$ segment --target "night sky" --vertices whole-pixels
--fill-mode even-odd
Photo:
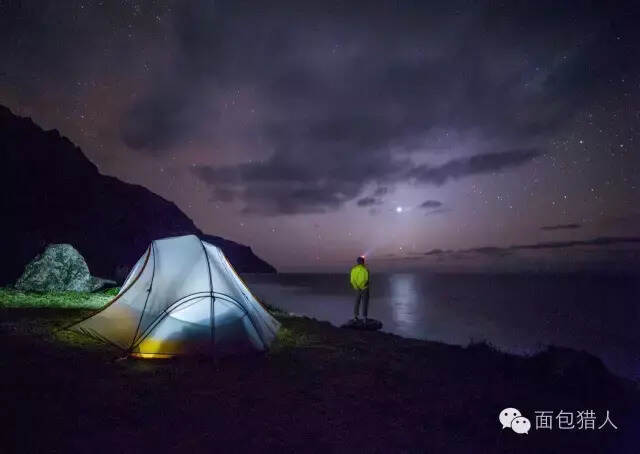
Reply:
[[[0,103],[47,128],[56,128],[78,145],[103,173],[144,186],[177,204],[202,230],[252,246],[255,252],[281,270],[340,270],[365,252],[376,269],[428,267],[453,268],[584,267],[627,268],[639,265],[640,217],[640,7],[636,2],[478,1],[290,2],[0,0]]]

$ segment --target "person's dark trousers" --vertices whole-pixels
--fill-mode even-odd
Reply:
[[[362,290],[358,290],[357,293],[355,305],[354,310],[354,317],[358,317],[359,313],[360,304],[361,300],[363,304],[363,315],[366,319],[368,315],[369,293],[369,287]]]

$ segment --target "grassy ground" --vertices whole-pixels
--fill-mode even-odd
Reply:
[[[640,396],[637,384],[614,377],[592,356],[556,348],[530,358],[505,355],[481,344],[465,348],[401,338],[390,334],[343,330],[315,320],[276,314],[283,326],[269,354],[220,360],[117,361],[121,353],[108,346],[61,328],[89,313],[102,295],[75,297],[82,308],[74,308],[70,299],[57,306],[29,294],[35,307],[31,307],[21,298],[5,290],[0,295],[0,338],[3,353],[0,359],[0,395],[4,452],[211,452],[242,451],[498,453],[504,452],[613,453],[636,453],[640,436]],[[595,410],[599,426],[607,409],[619,430],[532,431],[525,436],[500,427],[496,416],[503,407],[517,407],[533,421],[536,410]]]
[[[25,292],[8,288],[0,288],[0,308],[51,308],[60,309],[64,308],[81,309],[91,309],[95,310],[100,308],[116,295],[119,289],[115,288],[108,289],[101,292],[89,293],[68,291],[60,292],[35,293]]]

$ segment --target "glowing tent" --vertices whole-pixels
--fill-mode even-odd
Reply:
[[[238,276],[220,249],[192,235],[155,240],[130,272],[117,296],[98,313],[74,325],[70,329],[110,342],[135,357],[164,358],[180,355],[204,354],[217,356],[252,351],[267,350],[279,327],[279,323],[261,306]]]

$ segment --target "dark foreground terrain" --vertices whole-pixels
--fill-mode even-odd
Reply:
[[[266,355],[219,360],[115,361],[119,352],[59,328],[86,314],[87,310],[59,309],[0,309],[1,377],[0,389],[3,441],[3,452],[105,452],[114,453],[135,452],[303,452],[558,453],[637,453],[640,449],[640,397],[637,384],[610,375],[597,359],[585,354],[553,349],[528,359],[502,354],[483,344],[464,348],[407,339],[383,333],[348,331],[309,319],[279,316],[284,326],[272,351]],[[535,430],[535,410],[575,411],[593,409],[597,418],[595,430],[559,430],[554,423],[553,430]],[[501,408],[514,406],[533,421],[529,435],[518,435],[509,429],[502,430],[497,418]],[[617,428],[597,429],[608,410]]]

